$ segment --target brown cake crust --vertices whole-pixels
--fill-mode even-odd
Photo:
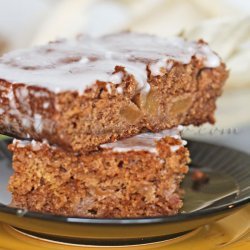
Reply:
[[[152,90],[145,96],[135,90],[137,85],[134,76],[126,73],[122,67],[117,66],[115,72],[124,71],[122,82],[119,86],[123,88],[123,94],[116,92],[117,85],[110,85],[111,93],[107,88],[107,82],[98,82],[81,94],[75,91],[68,91],[55,93],[45,88],[23,84],[12,84],[4,80],[0,80],[0,109],[5,112],[0,112],[0,132],[20,138],[32,138],[38,140],[46,139],[52,144],[56,144],[70,151],[88,151],[97,149],[99,144],[109,142],[134,135],[146,130],[155,132],[182,124],[187,125],[191,124],[198,125],[207,122],[214,123],[215,104],[217,97],[221,95],[224,82],[228,74],[223,63],[218,68],[206,68],[195,58],[187,65],[175,62],[171,70],[162,76],[152,76],[148,70],[148,81]],[[25,98],[21,97],[21,92],[26,92]]]
[[[10,150],[14,153],[13,160],[14,175],[10,178],[9,189],[13,194],[12,206],[23,208],[34,211],[70,216],[79,216],[112,218],[169,215],[177,214],[182,205],[179,189],[179,184],[188,170],[189,154],[188,150],[180,145],[181,141],[167,136],[156,143],[158,154],[145,151],[113,152],[110,148],[80,155],[67,152],[59,148],[36,142],[34,147],[30,144],[21,146],[16,143],[9,146]],[[174,145],[179,145],[178,150],[174,151],[170,148]]]

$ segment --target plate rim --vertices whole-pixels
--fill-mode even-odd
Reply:
[[[206,208],[197,211],[186,213],[181,213],[176,215],[168,216],[143,217],[118,218],[100,218],[80,217],[76,217],[72,216],[68,217],[60,215],[55,215],[47,213],[44,213],[29,211],[25,209],[10,207],[1,203],[0,204],[0,213],[5,213],[13,215],[13,216],[32,219],[36,219],[44,221],[56,222],[58,223],[94,225],[111,225],[115,226],[124,225],[133,225],[162,224],[178,222],[182,222],[199,218],[213,215],[217,215],[223,212],[228,212],[237,208],[244,206],[250,202],[250,191],[247,196],[239,199],[232,202],[228,202],[220,205]],[[250,155],[244,152],[237,150],[233,148],[216,144],[190,139],[192,140],[188,140],[189,144],[201,144],[205,145],[209,147],[216,147],[221,149],[234,151],[236,153],[249,159],[250,164]],[[5,140],[1,140],[0,143],[4,142]]]
[[[228,212],[245,205],[249,203],[250,199],[249,196],[234,203],[229,203],[207,209],[197,211],[189,213],[184,213],[171,216],[142,217],[136,218],[99,218],[77,217],[69,217],[51,214],[47,213],[43,213],[28,211],[26,213],[25,209],[14,208],[6,206],[7,205],[0,204],[0,213],[7,213],[18,217],[34,219],[38,219],[44,221],[63,223],[93,225],[111,225],[115,226],[120,225],[129,225],[164,224],[168,223],[181,222],[195,219],[201,217],[220,214],[222,212]],[[18,214],[22,214],[21,216]]]

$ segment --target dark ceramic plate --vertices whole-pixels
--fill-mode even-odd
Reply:
[[[8,141],[0,141],[0,221],[13,226],[20,230],[37,236],[46,237],[50,239],[70,242],[74,243],[97,244],[103,245],[108,244],[124,244],[145,243],[153,241],[166,239],[184,234],[198,227],[219,219],[235,211],[250,201],[250,156],[232,149],[200,142],[193,141],[189,141],[188,147],[191,153],[192,163],[190,167],[190,172],[182,185],[186,192],[184,199],[185,204],[181,213],[175,216],[168,216],[140,218],[118,219],[101,219],[69,217],[57,216],[49,214],[36,213],[24,210],[9,207],[10,195],[6,190],[8,179],[12,172],[11,167],[11,156],[7,149]],[[192,171],[196,169],[200,169],[208,175],[209,179],[207,183],[194,187],[191,178]]]

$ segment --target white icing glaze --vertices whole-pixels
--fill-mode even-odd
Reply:
[[[168,64],[166,60],[165,59],[161,59],[154,63],[151,63],[149,67],[150,70],[152,75],[156,76],[158,75],[162,75],[162,73],[161,69],[164,68],[164,69],[167,68],[167,64]]]
[[[107,83],[106,86],[108,92],[110,95],[112,91],[111,88],[110,83]]]
[[[115,84],[120,84],[122,81],[123,76],[124,76],[123,72],[118,72],[116,73],[111,75],[109,79],[109,82],[111,82]]]
[[[1,115],[6,111],[4,109],[0,108],[0,115]]]
[[[22,140],[14,139],[12,143],[17,147],[20,148],[24,148],[28,146],[32,146],[31,147],[33,151],[37,151],[41,149],[42,145],[47,145],[47,146],[52,148],[53,149],[57,148],[55,147],[57,146],[49,146],[48,141],[46,140],[44,140],[41,142],[33,140],[29,141],[30,140]]]
[[[31,143],[32,149],[35,151],[37,151],[41,149],[41,144],[36,142],[37,141],[32,140]]]
[[[157,152],[156,142],[165,137],[169,136],[174,138],[180,141],[182,143],[179,145],[171,145],[171,151],[173,152],[177,151],[179,148],[187,144],[187,142],[181,139],[180,133],[183,129],[182,125],[172,129],[162,131],[158,133],[144,133],[125,139],[116,141],[116,142],[104,144],[100,145],[100,148],[107,149],[112,149],[113,152],[117,152],[119,153],[133,151],[146,151],[155,154],[159,153]],[[13,144],[18,147],[23,148],[27,146],[31,146],[32,150],[36,151],[40,150],[42,145],[46,145],[56,150],[57,146],[49,145],[47,139],[40,142],[33,140],[30,141],[26,140],[20,140],[14,139]]]
[[[171,150],[174,152],[176,151],[182,146],[186,145],[186,141],[182,140],[180,136],[180,131],[184,128],[181,126],[177,126],[179,127],[162,131],[158,133],[144,133],[128,138],[111,143],[104,144],[100,145],[101,148],[106,149],[112,149],[113,152],[118,152],[141,151],[145,151],[156,154],[158,153],[157,151],[156,142],[163,138],[168,136],[172,137],[181,141],[181,144],[182,145],[175,145],[171,146]]]
[[[14,138],[12,143],[18,147],[20,147],[21,148],[26,146],[29,145],[30,141],[23,141],[15,139]]]
[[[22,87],[24,88],[19,88],[18,91],[16,91],[17,98],[22,102],[24,102],[24,101],[28,96],[28,92],[27,88],[26,88]]]
[[[98,80],[118,84],[121,82],[123,76],[122,72],[115,73],[115,66],[123,66],[127,72],[134,75],[138,85],[138,91],[145,93],[149,92],[150,87],[147,80],[147,73],[146,68],[148,65],[153,75],[161,75],[161,68],[171,69],[174,60],[186,64],[190,62],[192,55],[202,60],[205,67],[217,67],[221,63],[219,58],[205,43],[189,42],[179,38],[175,38],[167,39],[143,34],[129,33],[120,33],[97,38],[92,38],[88,36],[79,36],[72,40],[62,40],[42,46],[31,49],[26,49],[14,51],[4,55],[0,60],[0,78],[4,79],[13,83],[24,83],[44,87],[56,92],[71,90],[77,90],[80,94]]]
[[[118,94],[122,94],[123,92],[123,88],[121,87],[117,87],[117,89],[116,89]]]
[[[48,108],[50,104],[48,103],[50,102],[44,102],[43,104],[43,108],[46,109]]]
[[[39,114],[34,114],[34,128],[38,134],[42,132],[43,128],[43,120],[41,115]]]
[[[199,59],[199,57],[203,59],[204,59],[204,63],[206,67],[212,67],[210,68],[216,67],[220,64],[220,60],[218,56],[214,53],[211,53],[211,49],[207,46],[204,46],[200,47],[200,48],[199,52],[197,56]],[[207,56],[208,55],[210,56]]]

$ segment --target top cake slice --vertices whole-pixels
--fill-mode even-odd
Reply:
[[[119,33],[98,38],[81,35],[71,40],[59,40],[43,46],[11,52],[0,58],[0,132],[6,134],[21,138],[32,138],[38,140],[46,139],[52,144],[57,144],[68,150],[79,151],[95,150],[101,143],[110,142],[120,138],[131,136],[146,130],[158,131],[176,126],[180,124],[186,125],[191,124],[197,125],[207,122],[213,123],[216,98],[221,94],[222,85],[227,77],[225,66],[217,55],[203,41],[191,42],[178,38],[167,39],[149,35],[133,33]]]

